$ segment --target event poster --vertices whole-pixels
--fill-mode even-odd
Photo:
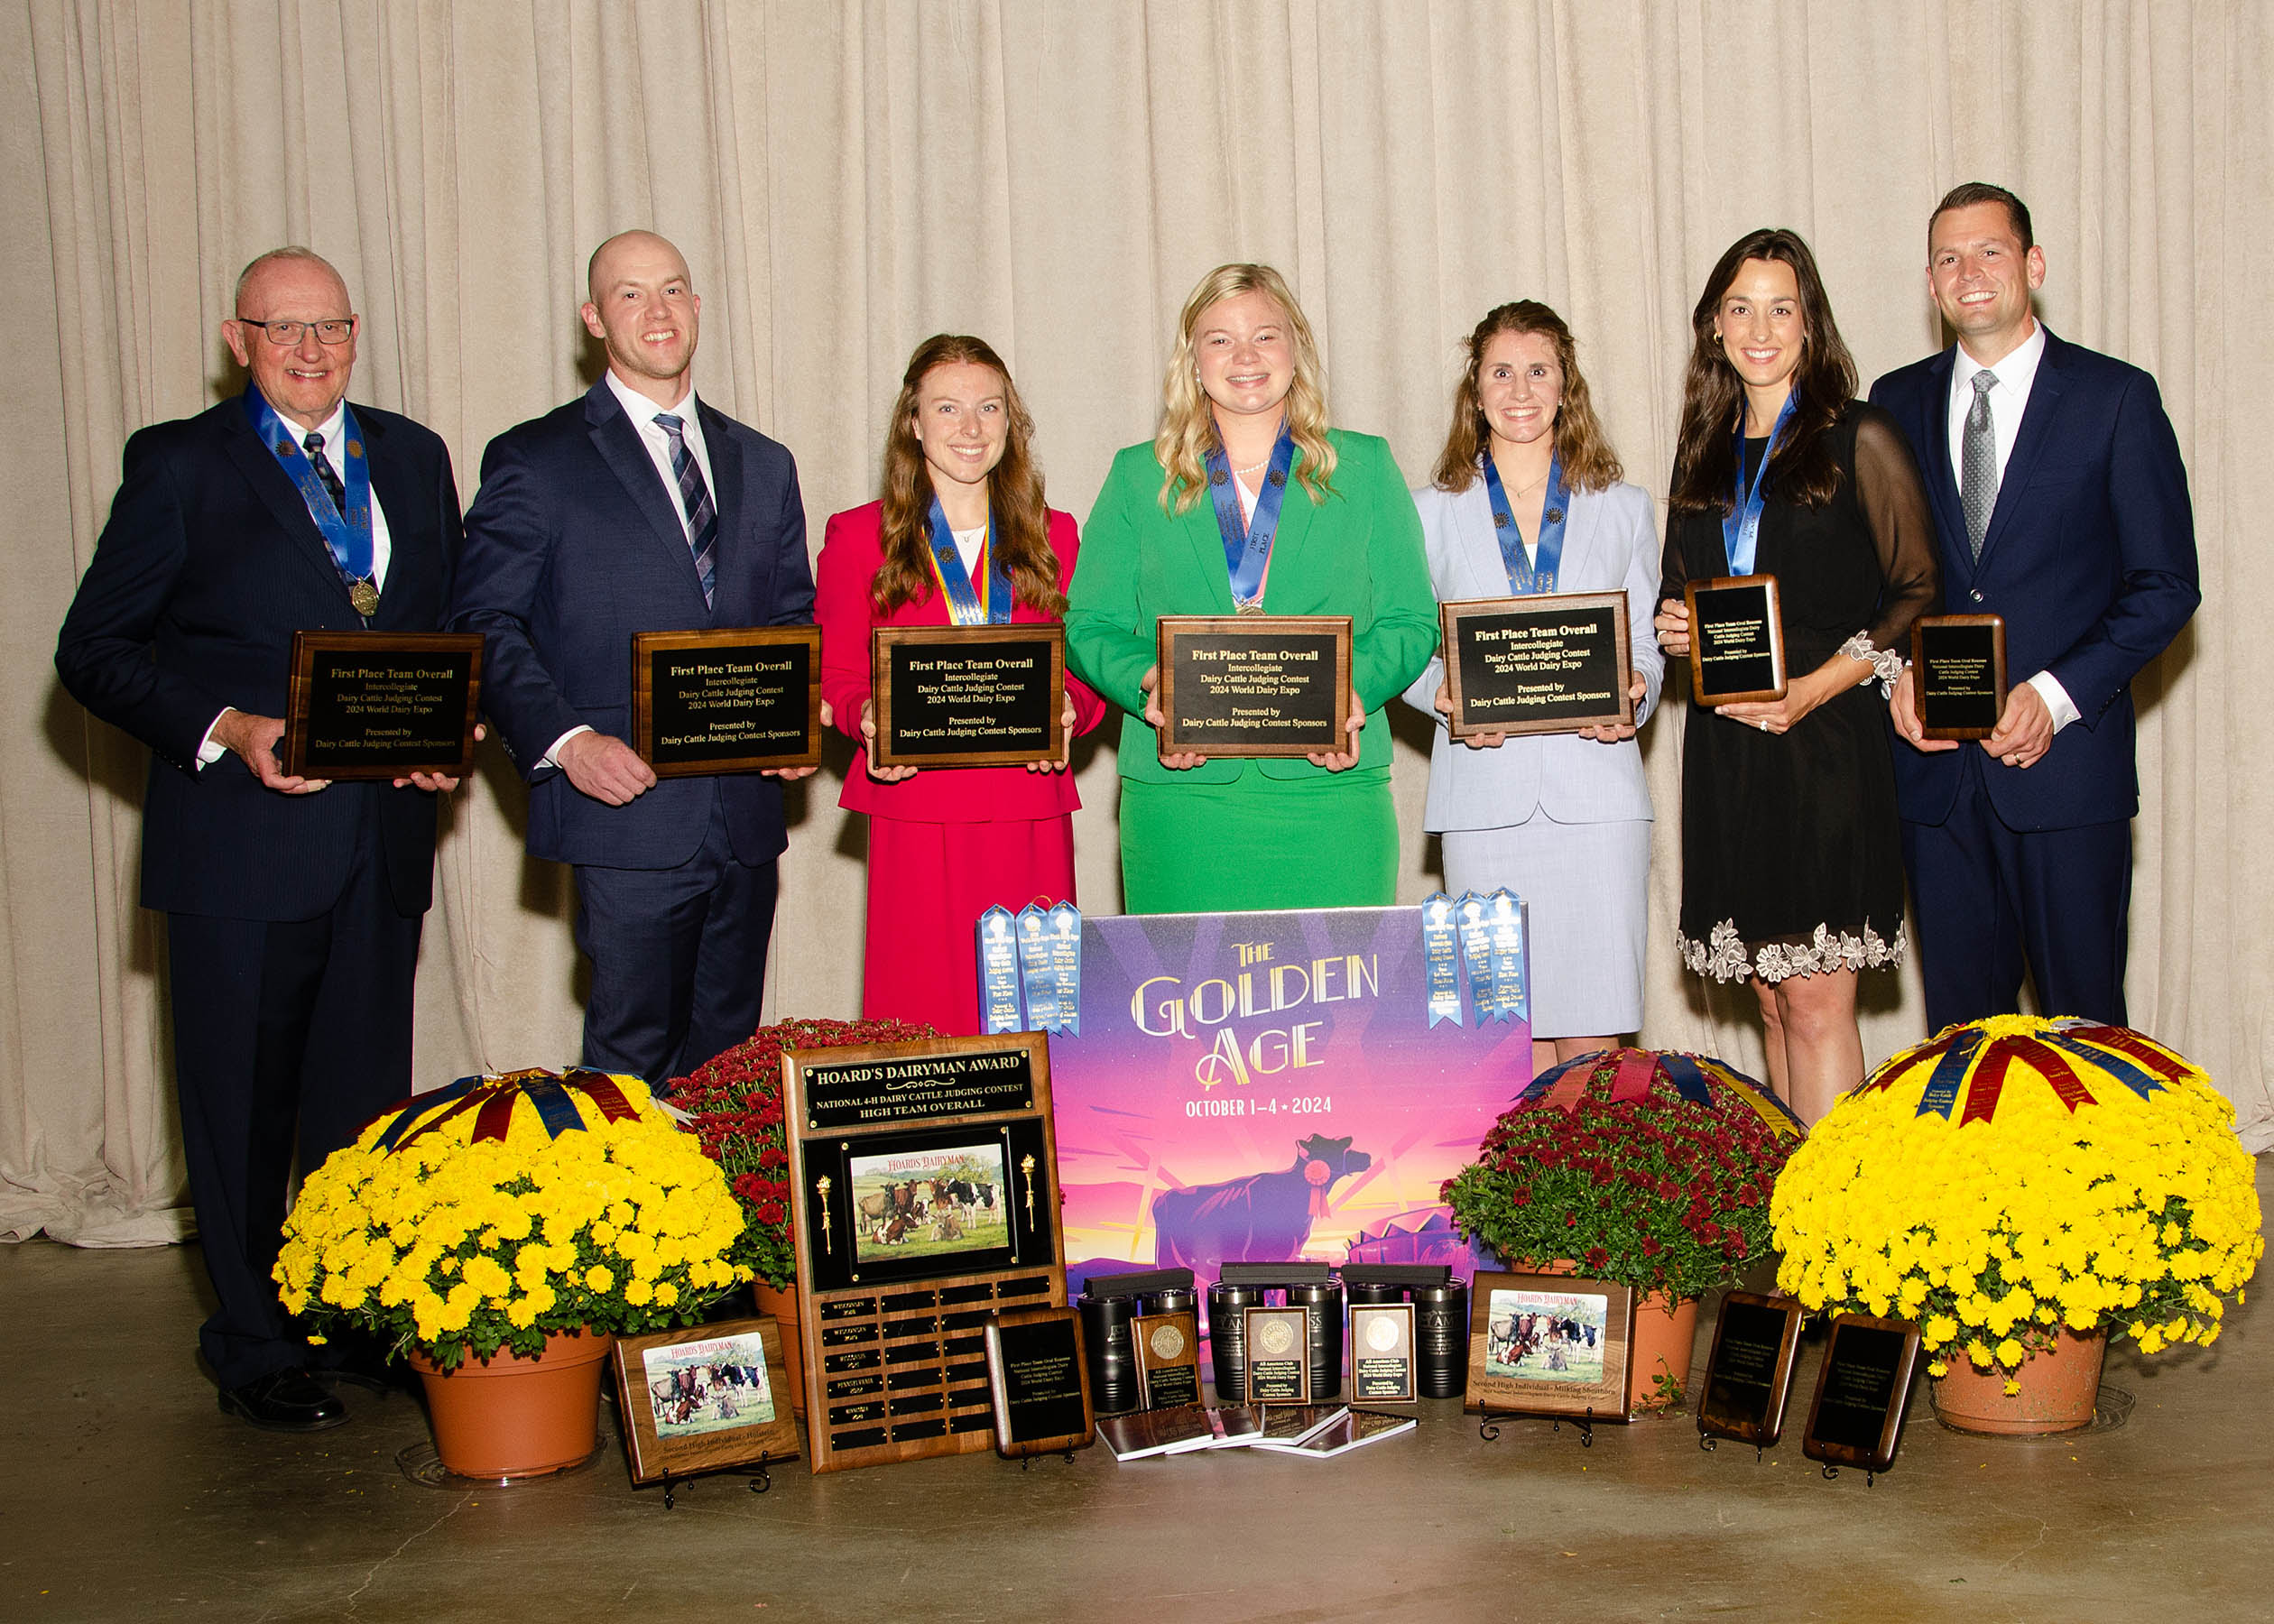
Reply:
[[[1154,1267],[1189,1266],[1205,1287],[1224,1260],[1447,1263],[1466,1277],[1473,1259],[1437,1199],[1442,1182],[1472,1160],[1486,1129],[1530,1079],[1530,1037],[1524,1019],[1489,1020],[1465,996],[1459,1020],[1430,1025],[1419,907],[1227,914],[1107,917],[1083,920],[1080,1033],[1052,1036],[1050,1057],[1070,1292],[1090,1275]]]

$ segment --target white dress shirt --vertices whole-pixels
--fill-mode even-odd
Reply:
[[[1993,366],[1985,367],[1968,354],[1962,341],[1955,350],[1948,409],[1948,442],[1952,469],[1964,470],[1964,424],[1976,395],[1973,379],[1983,370],[1992,372],[1998,382],[1988,392],[1998,479],[2001,485],[2046,346],[2046,329],[2033,319],[2030,336]],[[2079,719],[2079,712],[2055,676],[2040,670],[2027,680],[2045,702],[2057,731]]]

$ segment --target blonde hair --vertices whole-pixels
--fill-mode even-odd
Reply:
[[[1203,314],[1219,300],[1258,291],[1280,306],[1292,340],[1294,379],[1283,403],[1286,423],[1300,454],[1297,475],[1316,505],[1330,494],[1336,454],[1326,437],[1327,420],[1322,370],[1313,333],[1281,274],[1268,265],[1235,262],[1218,266],[1203,277],[1184,302],[1173,351],[1164,380],[1163,412],[1154,441],[1155,455],[1165,474],[1159,500],[1165,513],[1180,514],[1189,509],[1207,485],[1205,458],[1219,439],[1209,401],[1199,384],[1193,337]]]

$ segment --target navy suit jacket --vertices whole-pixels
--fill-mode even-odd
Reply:
[[[579,724],[629,742],[632,730],[632,638],[635,632],[810,623],[815,596],[795,464],[785,448],[698,401],[718,521],[714,605],[706,607],[677,498],[664,485],[637,431],[604,377],[581,399],[499,435],[485,451],[480,488],[470,510],[451,625],[485,636],[483,706],[532,788],[526,847],[533,856],[571,863],[629,869],[673,868],[693,857],[706,835],[715,800],[722,801],[736,856],[752,864],[773,859],[787,844],[778,781],[754,774],[668,778],[620,808],[583,795],[559,770],[537,765],[558,739]]]
[[[90,712],[143,741],[153,753],[143,807],[141,902],[151,909],[207,917],[276,921],[313,918],[331,906],[345,887],[362,818],[375,815],[395,906],[407,917],[430,902],[437,812],[433,795],[382,782],[339,782],[315,795],[288,796],[264,789],[234,753],[199,770],[198,746],[224,706],[271,716],[286,715],[291,635],[297,630],[356,631],[365,628],[297,487],[254,431],[239,396],[194,417],[143,428],[125,447],[123,483],[60,636],[55,661],[65,687]],[[391,557],[373,630],[431,632],[441,624],[459,532],[458,503],[447,448],[429,429],[393,413],[356,404],[374,494],[389,528]]]
[[[2010,682],[2048,670],[2071,697],[2080,719],[2057,733],[2047,754],[2026,770],[1983,763],[1988,793],[2001,819],[2016,830],[2052,829],[2129,819],[2138,811],[2131,677],[2169,643],[2200,603],[2197,560],[2186,470],[2153,378],[2137,367],[2060,339],[2050,330],[1978,561],[1971,556],[1949,446],[1949,399],[1955,346],[1880,378],[1870,398],[1894,416],[1914,449],[1936,518],[1946,609],[1952,614],[1996,614],[2005,618]],[[1921,752],[1898,738],[1893,748],[1900,811],[1906,820],[1933,825],[1946,819],[1957,790],[1963,752]]]

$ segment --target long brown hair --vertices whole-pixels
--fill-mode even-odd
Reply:
[[[1455,493],[1465,491],[1479,477],[1479,460],[1490,440],[1490,429],[1484,416],[1477,381],[1486,347],[1502,334],[1540,335],[1551,340],[1563,381],[1554,431],[1554,449],[1568,485],[1576,490],[1602,491],[1622,480],[1624,472],[1593,409],[1589,390],[1576,361],[1576,344],[1565,320],[1546,304],[1528,300],[1505,303],[1487,312],[1466,340],[1465,367],[1455,394],[1452,423],[1432,479],[1439,488]]]
[[[1821,507],[1834,496],[1841,476],[1826,437],[1853,401],[1858,382],[1854,363],[1838,331],[1812,253],[1803,239],[1788,229],[1760,229],[1739,239],[1720,257],[1693,312],[1694,346],[1685,372],[1682,410],[1669,501],[1675,512],[1732,512],[1737,462],[1733,440],[1745,406],[1744,385],[1718,343],[1714,324],[1722,300],[1746,260],[1759,260],[1790,264],[1798,284],[1803,328],[1801,355],[1790,384],[1798,398],[1789,430],[1775,446],[1763,484],[1805,507]]]
[[[1234,262],[1216,267],[1202,278],[1185,301],[1164,383],[1163,415],[1153,444],[1165,476],[1160,498],[1163,512],[1182,514],[1208,485],[1204,458],[1218,438],[1210,402],[1198,383],[1193,340],[1201,316],[1216,302],[1251,291],[1262,291],[1284,313],[1290,339],[1295,376],[1282,404],[1288,429],[1300,453],[1296,475],[1317,505],[1331,493],[1331,476],[1337,458],[1326,434],[1328,425],[1322,368],[1313,332],[1280,272],[1268,265]]]
[[[905,603],[924,601],[936,589],[930,554],[929,516],[935,492],[913,422],[923,379],[942,364],[968,363],[991,368],[1002,378],[1007,421],[1003,455],[987,477],[994,558],[1010,580],[1014,598],[1045,617],[1058,618],[1066,607],[1058,562],[1049,543],[1044,481],[1031,456],[1032,421],[1002,359],[984,339],[966,335],[939,334],[922,341],[911,357],[890,420],[883,461],[882,496],[883,562],[872,581],[872,599],[878,614],[889,614]]]

